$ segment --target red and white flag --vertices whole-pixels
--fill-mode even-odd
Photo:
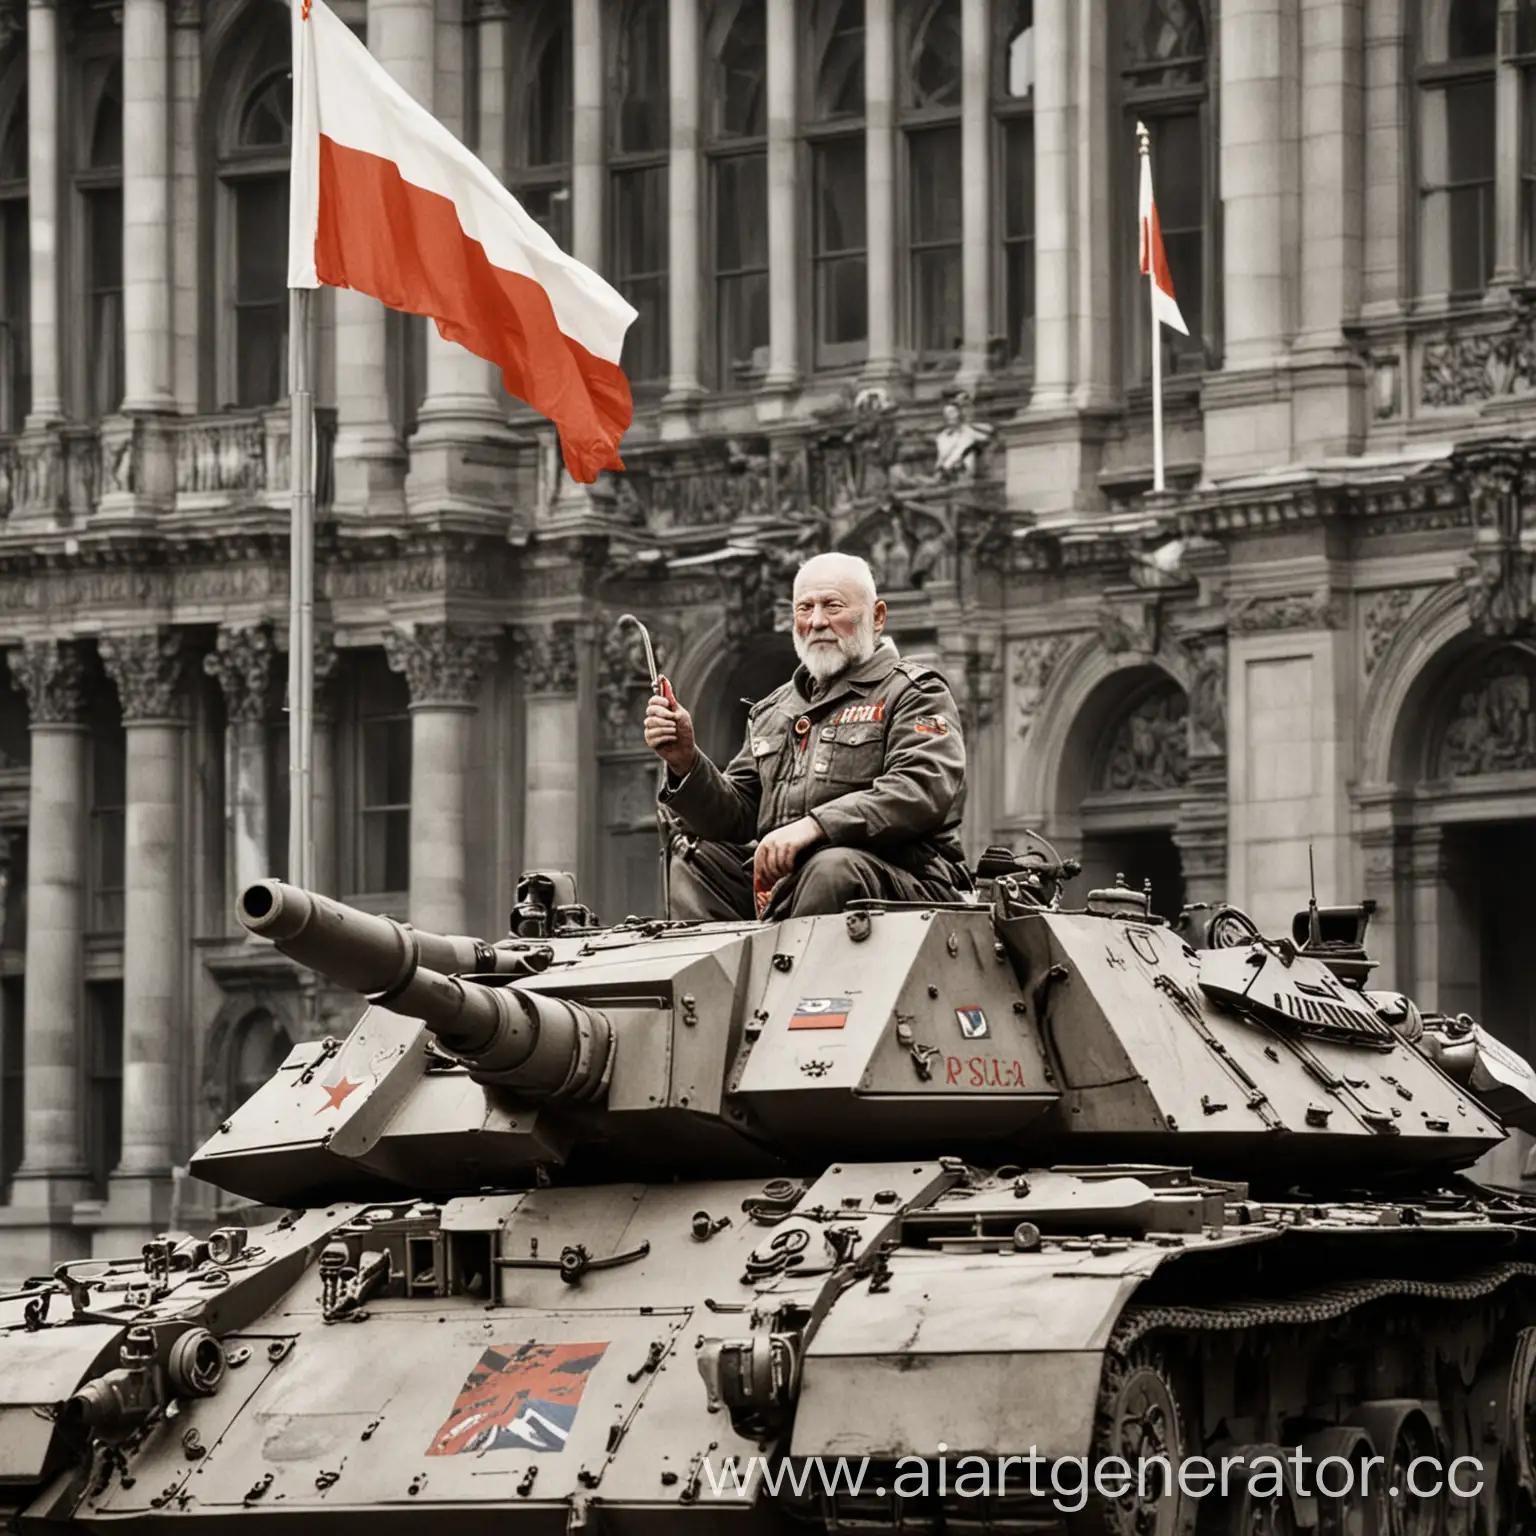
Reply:
[[[348,286],[399,310],[432,317],[443,336],[500,367],[506,389],[557,424],[566,467],[574,480],[590,484],[603,469],[623,469],[618,446],[632,419],[632,395],[620,362],[624,336],[638,312],[605,280],[566,253],[475,156],[403,89],[323,0],[294,0],[294,119],[290,214],[289,287]]]
[[[1139,212],[1140,234],[1140,271],[1152,277],[1151,287],[1153,314],[1157,320],[1187,336],[1188,331],[1178,306],[1162,240],[1158,215],[1153,193],[1150,157],[1145,148],[1141,154]],[[1138,125],[1145,146],[1145,130]]]

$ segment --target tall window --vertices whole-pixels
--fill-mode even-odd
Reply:
[[[1210,205],[1208,51],[1211,19],[1199,0],[1136,0],[1124,10],[1122,89],[1125,112],[1120,134],[1127,196],[1133,203],[1140,171],[1135,123],[1142,121],[1149,130],[1160,225],[1176,297],[1190,335],[1185,337],[1165,326],[1160,329],[1167,373],[1200,373],[1217,350],[1213,336],[1214,284],[1218,278],[1211,235],[1215,222]],[[1128,346],[1133,381],[1146,381],[1151,373],[1145,280],[1136,275],[1135,253],[1121,268],[1138,284],[1127,296]],[[1136,237],[1132,219],[1127,239]]]
[[[118,412],[125,390],[123,310],[122,117],[122,79],[120,62],[98,59],[89,61],[86,74],[88,111],[76,187],[79,198],[82,228],[83,354],[80,359],[81,392],[87,414],[98,419]]]
[[[126,734],[119,720],[98,717],[92,728],[91,763],[90,860],[91,932],[106,934],[122,933],[124,927],[126,766]]]
[[[353,796],[353,890],[364,895],[403,895],[408,891],[410,866],[409,819],[412,778],[411,733],[406,680],[389,669],[382,652],[370,652],[357,661],[353,686],[349,691]]]
[[[30,344],[30,263],[27,190],[27,99],[24,87],[9,94],[9,112],[0,131],[0,431],[19,432],[31,407]],[[24,77],[14,64],[6,78]]]
[[[24,1153],[24,977],[17,975],[8,975],[0,979],[0,1194],[4,1191],[22,1160]]]
[[[1520,159],[1522,175],[1521,224],[1522,228],[1522,267],[1527,274],[1536,269],[1536,0],[1518,0],[1515,40],[1515,61],[1520,69],[1521,119]]]
[[[106,1197],[109,1178],[121,1158],[124,1001],[121,979],[92,981],[85,983],[85,1082],[84,1126],[87,1166],[98,1197]]]
[[[572,45],[569,0],[547,0],[544,4],[527,7],[525,29],[513,36],[517,110],[509,114],[511,137],[508,159],[512,190],[529,213],[545,227],[563,250],[571,249]]]
[[[664,380],[668,366],[668,67],[667,0],[629,0],[618,12],[611,61],[610,166],[609,220],[614,282],[639,313],[626,338],[623,361],[627,375],[634,381]]]
[[[907,163],[908,328],[915,355],[926,365],[954,363],[963,340],[962,248],[963,234],[960,113],[962,80],[961,0],[909,0],[902,8],[901,104]]]
[[[1035,68],[1032,0],[994,0],[992,91],[996,124],[998,192],[994,204],[1000,211],[998,235],[1001,245],[999,280],[1004,364],[1032,367],[1034,352],[1035,286],[1035,191],[1033,123]]]
[[[728,390],[760,377],[766,369],[769,337],[766,116],[766,0],[713,0],[707,13],[706,54],[708,73],[707,137],[713,225],[714,316],[716,371],[718,387]]]
[[[1459,0],[1443,5],[1424,0],[1418,80],[1420,91],[1420,291],[1460,298],[1481,295],[1493,273],[1496,142],[1495,86],[1498,44],[1498,0]]]
[[[265,6],[251,12],[253,31],[234,40],[238,58],[231,76],[230,102],[220,119],[217,215],[221,245],[220,274],[225,297],[221,328],[220,402],[250,407],[276,403],[287,395],[287,339],[286,232],[288,213],[288,167],[291,139],[291,93],[287,28],[280,15]]]
[[[810,157],[813,331],[815,366],[834,367],[859,361],[866,355],[868,331],[864,65],[865,49],[863,0],[822,0],[812,10],[811,99],[806,134]]]

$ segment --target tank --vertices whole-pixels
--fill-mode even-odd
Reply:
[[[0,1300],[0,1513],[23,1536],[101,1528],[225,1532],[240,1514],[292,1531],[634,1532],[1101,1532],[1132,1536],[1299,1531],[1481,1536],[1527,1529],[1536,1490],[1536,1202],[1466,1172],[1516,1128],[1536,1131],[1536,1076],[1467,1016],[1448,1017],[1371,986],[1367,906],[1310,908],[1274,937],[1229,905],[1188,907],[1171,922],[1123,880],[1068,904],[1073,864],[1033,837],[1021,851],[988,850],[972,900],[947,906],[860,902],[841,913],[772,923],[597,922],[562,873],[526,876],[504,940],[432,935],[274,880],[244,891],[238,913],[248,931],[369,1004],[348,1037],[304,1043],[198,1150],[191,1169],[271,1218],[204,1234],[168,1233],[122,1260],[69,1263]]]

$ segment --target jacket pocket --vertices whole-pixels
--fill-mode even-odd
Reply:
[[[884,726],[877,722],[839,726],[835,740],[818,743],[828,765],[821,777],[844,786],[867,785],[880,775],[884,764]]]

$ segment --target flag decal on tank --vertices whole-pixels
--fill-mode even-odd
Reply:
[[[852,999],[844,997],[802,999],[797,1003],[788,1025],[790,1030],[813,1029],[843,1029],[852,1006]]]
[[[990,1034],[989,1026],[984,1011],[979,1007],[956,1008],[956,1015],[962,1037],[969,1039],[987,1038]]]
[[[608,1343],[528,1343],[488,1346],[468,1375],[448,1417],[433,1437],[426,1455],[443,1456],[501,1450],[547,1453],[562,1451],[571,1432],[588,1377],[604,1355]]]

